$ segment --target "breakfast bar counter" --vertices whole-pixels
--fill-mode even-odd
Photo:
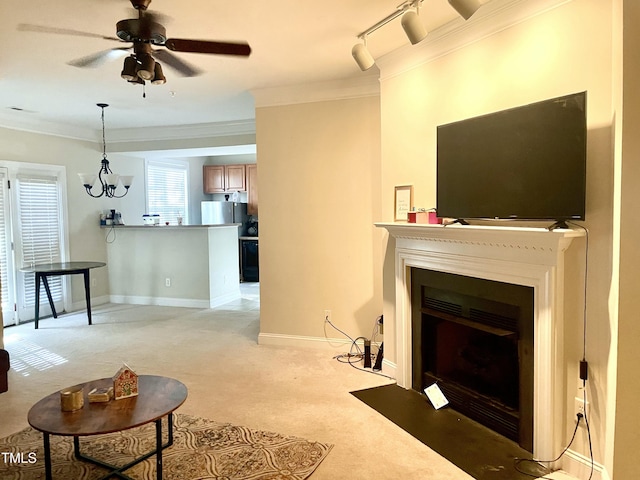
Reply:
[[[210,308],[229,302],[240,297],[238,238],[238,224],[219,225],[159,225],[155,226],[145,225],[103,227],[106,232],[111,301],[117,303],[140,304]]]

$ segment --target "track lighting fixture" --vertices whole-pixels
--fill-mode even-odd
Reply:
[[[111,198],[120,198],[126,195],[128,192],[133,180],[133,176],[120,176],[112,172],[110,168],[106,153],[105,129],[104,120],[104,108],[108,107],[108,104],[100,103],[96,105],[101,108],[103,152],[103,156],[98,174],[93,174],[79,173],[80,180],[87,192],[91,197],[98,198],[104,196]],[[96,179],[99,179],[101,190],[99,194],[95,194],[91,191]],[[121,195],[116,195],[116,190],[120,182],[125,187],[125,192]]]
[[[375,64],[375,60],[373,58],[371,54],[368,50],[366,44],[366,37],[363,38],[363,43],[357,43],[352,49],[352,53],[353,57],[361,70],[365,71],[371,68]]]
[[[356,44],[352,49],[352,54],[359,67],[364,71],[372,67],[375,62],[367,48],[365,40],[368,35],[400,16],[403,16],[402,24],[410,40],[413,44],[417,43],[426,36],[426,31],[422,25],[416,11],[408,12],[413,8],[417,9],[424,0],[405,0],[402,4],[397,7],[396,11],[389,15],[358,35],[359,39],[363,40],[362,44]],[[410,25],[406,26],[403,14],[412,13],[405,21]]]
[[[427,36],[427,32],[419,16],[419,8],[424,0],[406,0],[395,9],[397,10],[356,36],[364,42],[353,45],[352,51],[352,55],[362,71],[368,70],[376,63],[366,46],[366,37],[378,29],[402,15],[401,24],[405,32],[411,43],[415,45],[421,41]],[[448,0],[449,4],[466,20],[468,19],[481,7],[480,0]]]
[[[427,32],[417,12],[418,11],[410,10],[402,15],[401,24],[405,32],[411,43],[415,45],[421,41],[427,36]]]
[[[449,4],[467,21],[481,6],[479,0],[448,0]]]

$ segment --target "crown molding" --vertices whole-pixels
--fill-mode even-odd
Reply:
[[[424,40],[416,45],[408,44],[375,60],[380,69],[380,81],[396,76],[448,54],[465,46],[500,32],[522,22],[573,1],[574,0],[493,0],[483,5],[468,21],[460,17],[430,32]]]
[[[76,140],[94,142],[101,138],[97,130],[85,127],[72,126],[39,120],[32,117],[28,117],[29,112],[21,112],[17,114],[1,112],[0,115],[0,128],[5,128],[7,129],[66,138]]]
[[[251,91],[255,101],[255,108],[295,104],[348,99],[380,95],[380,86],[377,69],[374,69],[374,74],[361,75],[343,79],[287,86],[256,89]]]
[[[109,129],[109,143],[118,143],[142,141],[157,141],[198,139],[230,136],[239,135],[255,134],[256,128],[254,119],[247,119],[227,122],[218,122],[201,124],[181,125],[154,127]],[[94,135],[94,139],[100,140],[102,138]]]

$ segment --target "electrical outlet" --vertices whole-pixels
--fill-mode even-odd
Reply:
[[[171,280],[168,276],[165,280],[165,285],[166,287],[170,287],[171,285]]]
[[[91,285],[92,287],[96,287],[97,285],[97,279],[93,278],[92,280],[91,278]]]
[[[327,322],[331,322],[331,310],[324,310],[324,321]]]
[[[575,397],[574,400],[574,410],[576,415],[581,413],[584,417],[586,414],[586,410],[588,406],[588,401],[585,403],[584,399],[579,397]]]

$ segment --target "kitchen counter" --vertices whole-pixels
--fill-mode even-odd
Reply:
[[[212,226],[202,225],[147,226],[143,225],[107,226],[107,254],[111,300],[115,303],[178,306],[201,308],[211,308],[240,298],[239,252],[238,245],[238,223]]]
[[[187,224],[179,225],[172,224],[168,225],[163,224],[155,225],[145,225],[141,224],[137,225],[110,225],[102,226],[100,227],[108,229],[112,228],[119,229],[126,229],[141,228],[150,230],[173,229],[198,228],[216,228],[231,227],[235,226],[238,227],[243,224],[237,223],[231,223],[229,224],[203,225],[198,224],[194,224],[186,225]]]

